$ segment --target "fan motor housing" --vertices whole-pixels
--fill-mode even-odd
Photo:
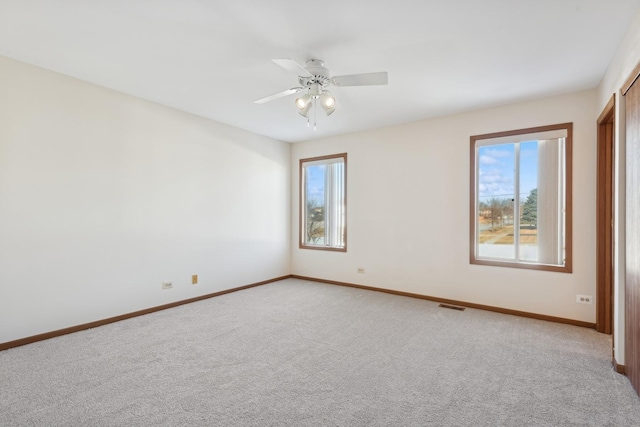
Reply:
[[[299,83],[304,87],[310,87],[315,84],[317,84],[323,89],[329,86],[330,80],[331,75],[328,69],[324,67],[323,61],[318,59],[311,59],[306,61],[305,65],[305,69],[312,75],[311,77],[299,76]]]

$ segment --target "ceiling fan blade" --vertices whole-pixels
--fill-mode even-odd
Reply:
[[[258,104],[262,104],[273,100],[293,94],[298,92],[302,90],[304,88],[300,87],[297,87],[280,92],[254,101],[254,103]]]
[[[288,58],[286,59],[272,59],[272,61],[283,68],[287,70],[295,73],[301,76],[308,77],[312,77],[312,74],[307,71],[304,67],[293,60]]]
[[[388,85],[388,72],[375,72],[373,73],[369,73],[350,75],[336,76],[331,78],[331,83],[336,86],[355,86],[378,85]]]

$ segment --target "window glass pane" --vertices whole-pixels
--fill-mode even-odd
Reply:
[[[325,201],[325,186],[327,165],[314,165],[305,168],[306,187],[305,189],[306,199],[305,203],[306,211],[305,243],[315,245],[324,245],[325,241],[325,229],[324,220],[326,208]]]
[[[487,258],[514,259],[515,255],[514,238],[514,212],[513,205],[515,196],[514,190],[515,144],[501,144],[479,147],[478,152],[478,217],[477,221],[478,239],[478,255]]]
[[[520,143],[520,159],[519,168],[520,182],[519,188],[520,218],[519,231],[520,235],[519,244],[519,259],[525,261],[538,261],[537,227],[538,207],[538,141]]]

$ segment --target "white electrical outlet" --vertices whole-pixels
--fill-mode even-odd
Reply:
[[[173,288],[173,283],[171,282],[162,282],[162,289],[165,290]]]
[[[362,267],[358,267],[357,269],[357,273],[363,274],[365,273],[365,269]]]
[[[592,304],[593,302],[593,297],[589,295],[583,295],[577,294],[576,297],[576,303],[585,304]]]

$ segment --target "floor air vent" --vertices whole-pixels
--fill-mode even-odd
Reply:
[[[460,311],[464,311],[466,309],[463,307],[456,306],[445,304],[439,304],[439,307],[451,309]]]

